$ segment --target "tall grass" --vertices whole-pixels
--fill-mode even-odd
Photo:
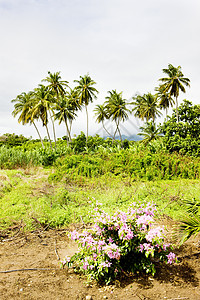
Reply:
[[[34,144],[36,143],[28,145],[13,147],[1,146],[0,149],[0,169],[10,169],[25,168],[28,166],[50,166],[55,162],[57,158],[67,154],[67,153],[72,151],[65,145],[60,145],[56,150],[52,150],[49,146],[46,146],[45,149],[41,148],[40,144]]]
[[[36,166],[41,164],[41,156],[39,152],[40,151],[35,150],[29,151],[25,151],[19,148],[19,149],[14,148],[10,148],[3,146],[1,147],[0,148],[0,168],[3,169],[10,169],[23,168],[28,166],[29,165],[34,165]]]

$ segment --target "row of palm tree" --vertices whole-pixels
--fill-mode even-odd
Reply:
[[[34,125],[40,138],[43,147],[44,147],[42,139],[38,129],[36,125],[36,121],[41,121],[43,125],[46,129],[50,144],[52,149],[52,144],[48,127],[49,120],[52,122],[53,131],[55,146],[56,148],[56,137],[54,121],[58,120],[58,124],[65,123],[67,135],[69,141],[71,141],[71,136],[72,122],[77,117],[77,113],[85,105],[87,120],[87,129],[86,140],[88,137],[88,125],[89,121],[88,110],[88,106],[93,100],[97,98],[98,90],[94,87],[96,83],[88,74],[84,76],[80,76],[80,80],[73,80],[76,84],[75,89],[70,89],[68,81],[61,80],[60,72],[52,73],[48,71],[48,76],[41,81],[47,84],[40,84],[33,91],[26,93],[22,93],[12,100],[14,103],[14,109],[12,113],[14,117],[19,115],[18,122],[24,125],[29,123]],[[169,76],[158,80],[162,82],[156,89],[155,95],[149,93],[142,95],[138,94],[131,99],[134,100],[130,103],[122,97],[122,92],[118,92],[114,90],[109,91],[104,103],[96,105],[95,110],[94,108],[97,123],[102,123],[103,127],[114,140],[118,131],[121,141],[122,139],[120,128],[120,123],[128,119],[129,114],[133,113],[135,117],[137,117],[146,122],[146,124],[151,121],[151,127],[156,129],[155,124],[156,117],[161,116],[160,109],[165,109],[167,114],[167,109],[176,103],[176,112],[178,107],[178,101],[179,91],[185,92],[185,86],[189,86],[190,79],[184,77],[180,66],[176,67],[169,64],[167,69],[163,69],[163,72]],[[109,120],[115,122],[116,128],[113,135],[105,128],[104,121]],[[134,107],[132,109],[128,108],[130,105]],[[178,111],[177,113],[177,123],[178,121]],[[141,127],[144,131],[146,127]]]
[[[173,106],[176,102],[176,110],[177,122],[179,122],[178,109],[178,101],[179,91],[186,92],[184,85],[189,87],[191,85],[189,84],[190,80],[184,76],[179,65],[176,69],[172,64],[168,64],[168,69],[163,69],[163,73],[168,75],[160,79],[161,83],[158,87],[155,88],[156,94],[154,95],[150,94],[146,94],[142,96],[138,95],[133,98],[135,102],[133,103],[136,105],[134,109],[135,113],[135,116],[137,116],[143,120],[146,119],[146,123],[144,127],[139,128],[143,131],[139,135],[143,136],[143,143],[147,144],[151,141],[158,138],[160,135],[160,130],[156,126],[155,122],[155,118],[161,114],[158,108],[166,110],[166,119],[168,115],[168,108]],[[148,110],[145,108],[148,106]]]
[[[119,128],[119,121],[125,121],[128,117],[128,113],[132,112],[134,116],[139,118],[143,121],[146,121],[146,125],[139,128],[144,132],[143,136],[146,137],[148,134],[148,141],[154,139],[158,133],[155,122],[156,118],[161,116],[160,109],[165,109],[167,118],[168,108],[172,106],[176,103],[177,121],[178,123],[178,98],[180,90],[185,93],[185,89],[184,85],[189,86],[190,79],[184,77],[183,73],[181,72],[181,68],[179,65],[177,68],[170,64],[169,64],[167,69],[163,69],[163,73],[169,75],[158,80],[162,82],[159,87],[155,88],[156,93],[154,95],[150,93],[144,94],[142,95],[138,94],[132,98],[133,102],[129,103],[124,99],[122,99],[122,92],[117,94],[116,90],[109,92],[109,96],[103,105],[97,105],[95,110],[95,114],[97,118],[97,122],[102,122],[103,128],[109,133],[105,127],[104,123],[105,119],[110,119],[115,121],[116,125],[116,130],[114,134],[114,138],[117,131],[118,131],[121,139],[121,134]],[[127,107],[128,103],[134,106],[131,112]]]
[[[27,93],[23,92],[11,101],[15,103],[14,105],[13,116],[19,115],[18,122],[24,125],[29,123],[34,125],[40,138],[43,149],[44,147],[40,133],[36,125],[36,121],[41,121],[46,130],[49,141],[52,149],[52,144],[48,127],[49,120],[51,120],[53,129],[54,140],[56,149],[56,137],[54,121],[57,120],[60,125],[63,121],[65,123],[68,139],[71,142],[71,134],[72,122],[78,114],[75,113],[85,105],[87,116],[87,125],[88,123],[88,118],[87,107],[90,101],[92,102],[98,92],[93,86],[95,83],[88,74],[84,76],[80,76],[80,80],[76,80],[77,85],[74,89],[70,89],[67,81],[61,80],[60,72],[52,73],[48,71],[48,76],[41,82],[47,82],[48,85],[40,84],[32,91]],[[87,126],[87,137],[88,135],[88,124]]]

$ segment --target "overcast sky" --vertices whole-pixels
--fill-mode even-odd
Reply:
[[[123,91],[124,98],[129,99],[137,92],[141,93],[154,92],[155,87],[158,86],[158,79],[163,77],[162,69],[167,67],[170,62],[176,67],[180,64],[184,76],[191,80],[191,86],[185,94],[180,94],[179,101],[186,98],[195,104],[200,103],[200,91],[199,87],[200,79],[200,0],[73,0],[0,0],[0,135],[4,133],[14,133],[37,137],[34,127],[28,125],[24,126],[18,124],[17,119],[12,117],[13,105],[10,101],[21,93],[30,91],[37,87],[50,71],[53,73],[59,71],[63,80],[69,81],[69,86],[74,87],[74,79],[79,79],[79,76],[89,73],[93,80],[97,83],[96,87],[99,91],[98,98],[90,108],[89,134],[101,133],[101,126],[95,123],[93,110],[95,105],[104,102],[109,90],[115,89],[119,92]],[[84,109],[75,122],[72,129],[73,133],[79,134],[81,130],[86,132],[85,110]],[[134,125],[139,126],[138,121],[131,117],[131,121],[127,126],[129,133],[135,131]],[[61,137],[66,134],[64,124],[56,127],[57,136]],[[44,130],[40,129],[43,136],[47,135]]]

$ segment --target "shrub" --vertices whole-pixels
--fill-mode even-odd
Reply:
[[[27,138],[22,135],[17,135],[13,133],[13,134],[6,133],[5,135],[4,133],[4,135],[0,137],[0,146],[4,145],[5,146],[12,147],[16,146],[20,146],[24,144],[28,141],[31,140]]]
[[[59,154],[55,151],[57,150],[52,150],[48,148],[44,148],[46,149],[42,149],[40,150],[41,158],[41,162],[43,166],[49,166],[53,165],[53,164],[59,156]]]
[[[164,232],[164,227],[154,227],[154,215],[156,208],[154,204],[147,203],[147,205],[132,203],[127,212],[117,211],[114,215],[110,216],[102,210],[98,203],[92,214],[94,218],[93,225],[90,230],[85,230],[81,233],[74,231],[68,234],[72,240],[78,241],[79,247],[79,251],[71,257],[65,257],[62,263],[63,267],[66,263],[68,267],[73,267],[76,272],[86,274],[89,281],[94,279],[100,282],[110,283],[119,275],[123,272],[145,272],[155,275],[155,260],[164,261],[171,264],[176,261],[175,255],[171,250],[171,246],[165,243]]]
[[[187,154],[188,155],[196,156],[196,157],[200,156],[200,105],[192,105],[192,102],[187,100],[183,100],[183,102],[178,108],[179,122],[177,122],[176,112],[175,109],[172,115],[169,119],[165,121],[161,127],[161,130],[164,135],[163,139],[166,149],[170,152],[177,152],[183,155]]]
[[[73,149],[75,153],[80,153],[85,151],[86,149],[86,137],[84,133],[82,131],[81,134],[77,136],[77,138],[76,139],[72,139],[71,143],[70,144],[71,148]]]

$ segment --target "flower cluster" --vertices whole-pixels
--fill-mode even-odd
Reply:
[[[144,271],[154,275],[155,271],[155,267],[153,262],[153,258],[171,264],[177,261],[175,255],[171,250],[171,246],[165,243],[164,227],[154,226],[154,216],[156,209],[155,205],[150,203],[144,204],[140,204],[132,203],[126,213],[119,210],[111,216],[101,209],[99,203],[97,203],[92,213],[93,219],[93,224],[91,228],[80,233],[75,231],[69,233],[70,238],[78,242],[79,246],[79,251],[70,258],[66,257],[62,262],[62,266],[66,265],[74,267],[74,270],[86,274],[89,280],[95,279],[98,281],[103,281],[109,283],[116,278],[119,273],[124,271],[129,272]]]

